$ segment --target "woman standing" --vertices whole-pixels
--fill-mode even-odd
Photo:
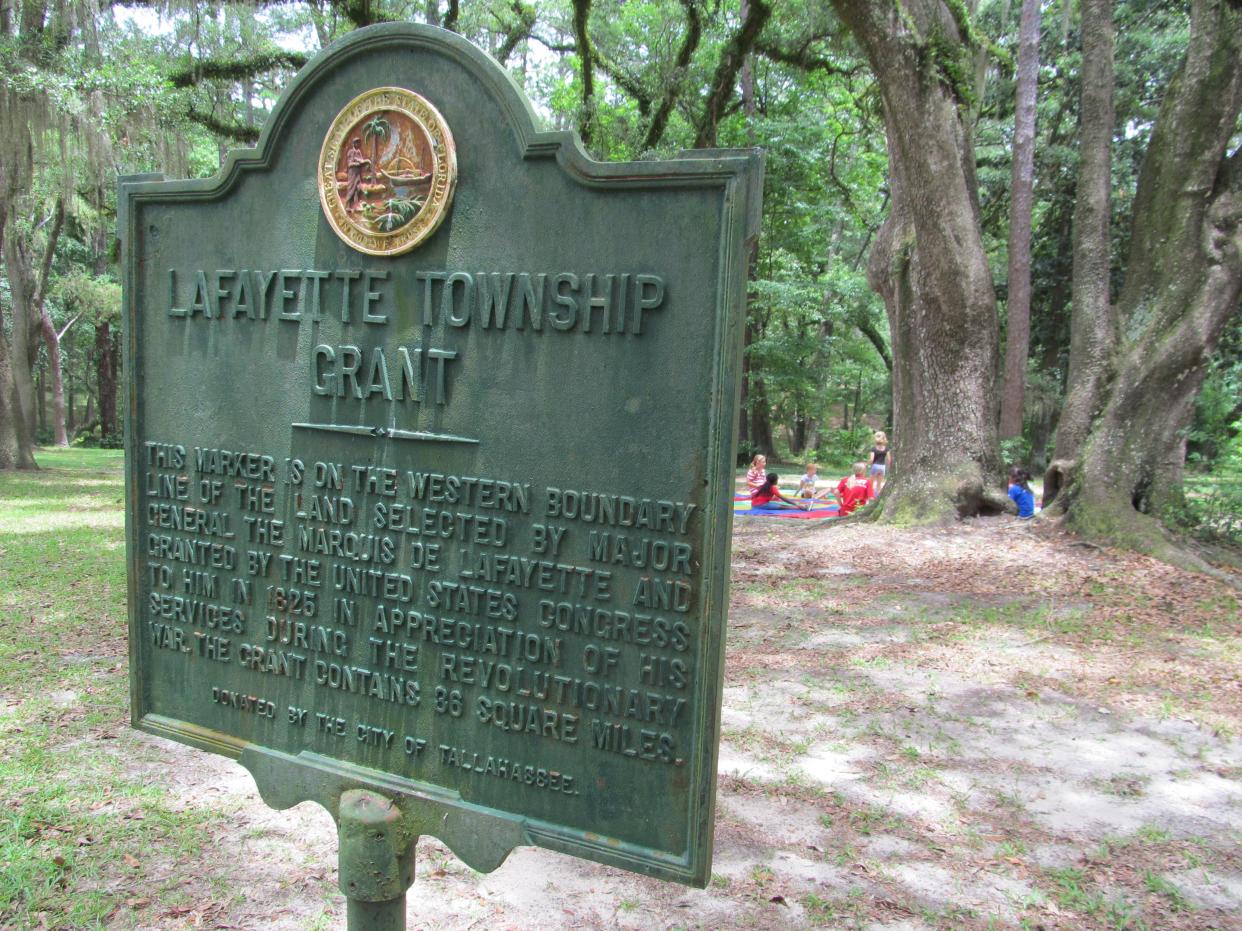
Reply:
[[[892,451],[889,449],[886,435],[884,431],[876,431],[874,435],[874,445],[870,452],[868,463],[869,467],[869,472],[876,496],[882,491],[886,480],[886,468],[893,463]]]

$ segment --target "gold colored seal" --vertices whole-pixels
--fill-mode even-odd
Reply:
[[[435,231],[446,215],[454,193],[457,174],[455,145],[450,131],[439,111],[420,95],[402,88],[384,87],[371,90],[352,100],[335,118],[323,143],[318,170],[318,188],[324,212],[336,233],[356,249],[371,255],[400,255],[414,248]]]

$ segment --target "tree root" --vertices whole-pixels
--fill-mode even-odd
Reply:
[[[1064,514],[1045,517],[1047,523],[1060,526],[1082,538],[1085,545],[1105,545],[1147,555],[1179,568],[1209,577],[1242,591],[1242,574],[1229,572],[1214,566],[1193,550],[1188,543],[1177,539],[1154,517],[1139,512],[1126,502],[1107,499],[1092,500],[1080,494]]]
[[[1068,495],[1061,495],[1070,485],[1078,460],[1059,459],[1049,463],[1044,475],[1043,508],[1045,512],[1051,510],[1055,513],[1065,513]]]

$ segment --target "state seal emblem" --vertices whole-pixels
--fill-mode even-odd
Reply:
[[[383,87],[368,91],[348,103],[333,121],[323,144],[318,169],[318,189],[323,210],[335,233],[356,249],[367,254],[390,256],[406,253],[428,238],[445,218],[454,193],[457,173],[455,145],[447,123],[433,105],[410,89]]]

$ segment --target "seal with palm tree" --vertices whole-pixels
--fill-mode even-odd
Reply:
[[[344,171],[338,171],[338,185],[351,220],[361,226],[379,232],[390,233],[400,229],[415,218],[425,205],[433,173],[421,167],[432,154],[433,145],[422,127],[399,110],[380,110],[370,114],[356,126],[351,146],[342,157]],[[361,155],[369,147],[369,158]]]
[[[325,212],[337,233],[357,247],[373,254],[399,254],[431,234],[444,216],[456,182],[456,156],[451,133],[438,112],[426,100],[402,88],[378,88],[355,99],[337,116],[324,143],[320,192]]]

